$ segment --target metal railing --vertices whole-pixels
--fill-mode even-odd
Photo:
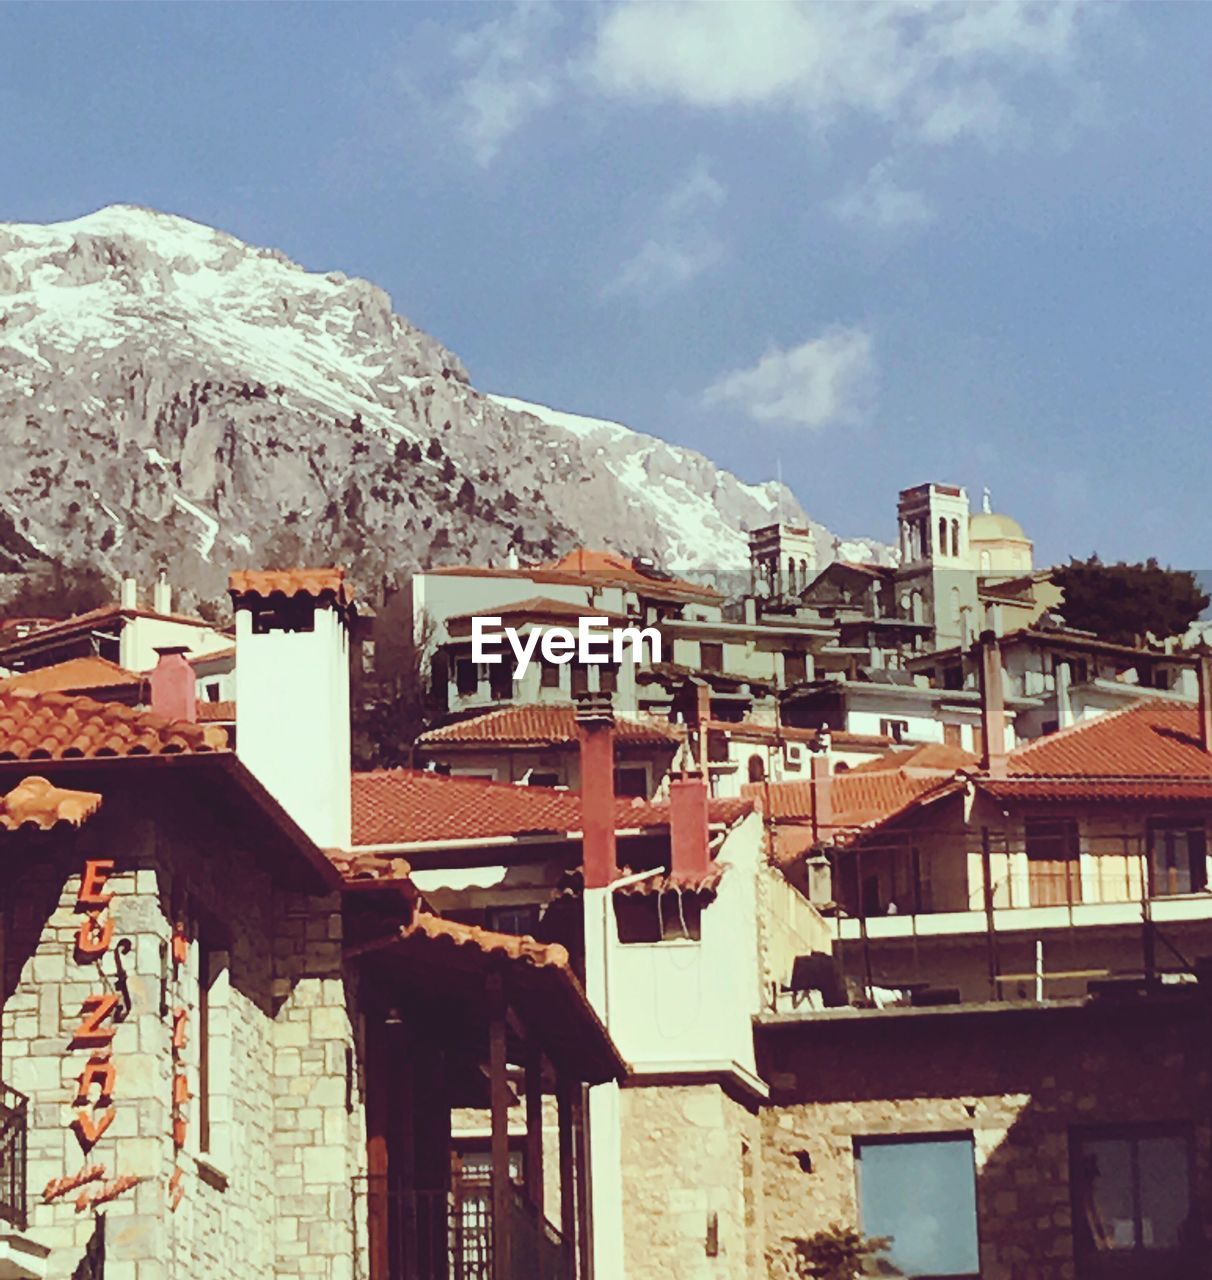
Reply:
[[[29,1103],[26,1097],[8,1086],[0,1083],[0,1222],[9,1222],[22,1232],[27,1228],[27,1136]]]
[[[573,1274],[560,1233],[514,1190],[510,1223],[510,1259],[504,1271],[495,1269],[493,1219],[490,1187],[478,1179],[458,1184],[451,1191],[420,1191],[398,1187],[389,1180],[360,1178],[354,1181],[355,1210],[361,1204],[385,1226],[384,1250],[388,1280],[572,1280]]]

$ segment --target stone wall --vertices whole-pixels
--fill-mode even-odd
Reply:
[[[854,1145],[863,1136],[972,1133],[976,1158],[976,1197],[983,1280],[1075,1280],[1069,1162],[1069,1132],[1077,1126],[1158,1122],[1191,1124],[1195,1149],[1195,1191],[1207,1215],[1212,1206],[1212,1132],[1205,1104],[1210,1081],[1206,1003],[1190,1000],[1152,1008],[1020,1010],[984,1014],[949,1011],[928,1016],[856,1016],[759,1031],[763,1065],[776,1094],[762,1117],[768,1273],[772,1280],[794,1277],[794,1241],[832,1224],[859,1225]]]
[[[238,1275],[243,1280],[352,1280],[359,1251],[351,1206],[353,1180],[364,1169],[364,1121],[356,1071],[356,993],[341,969],[341,895],[292,894],[275,885],[258,854],[188,809],[137,818],[119,795],[78,836],[15,848],[0,914],[0,1076],[32,1099],[29,1145],[30,1236],[52,1247],[48,1280],[69,1280],[94,1227],[94,1205],[77,1210],[77,1195],[95,1196],[128,1174],[140,1180],[106,1203],[106,1280],[209,1280],[217,1275]],[[118,994],[110,1056],[117,1069],[111,1122],[86,1154],[72,1130],[78,1077],[93,1054],[71,1043],[87,996]],[[100,959],[83,963],[75,953],[81,873],[87,858],[114,859],[107,912],[114,925],[113,939]],[[200,983],[208,988],[209,1139],[202,1134]],[[44,1204],[46,1184],[95,1166],[106,1173]],[[189,1095],[175,1110],[187,1127],[174,1140],[174,1074],[183,1074]],[[173,920],[185,922],[185,950],[173,961]],[[175,1054],[173,1040],[177,1010],[186,1014]]]
[[[624,1261],[626,1280],[754,1280],[762,1274],[761,1130],[757,1116],[715,1083],[633,1086],[620,1091],[625,1234]]]

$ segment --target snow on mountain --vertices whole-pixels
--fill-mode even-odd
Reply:
[[[8,540],[66,561],[94,561],[115,574],[169,568],[181,584],[200,594],[215,594],[230,566],[336,556],[377,581],[425,564],[550,556],[581,542],[652,556],[675,569],[740,569],[748,562],[744,530],[775,518],[805,519],[792,494],[772,484],[747,485],[697,453],[611,423],[476,391],[458,357],[395,312],[385,291],[339,272],[311,273],[284,256],[183,218],[131,206],[115,206],[57,225],[0,224],[0,512],[16,530]],[[819,530],[822,562],[832,555],[832,534]]]

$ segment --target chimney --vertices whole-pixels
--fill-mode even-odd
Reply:
[[[822,731],[820,740],[823,746],[810,755],[810,781],[813,806],[813,835],[815,840],[823,840],[831,834],[833,826],[832,805],[832,775],[830,769],[829,738],[827,728]]]
[[[184,655],[189,651],[188,646],[165,646],[155,648],[159,660],[149,676],[151,711],[173,720],[195,722],[197,718],[196,703],[196,674]]]
[[[1212,752],[1212,650],[1206,643],[1202,643],[1196,648],[1197,665],[1199,743],[1204,752]]]
[[[1071,691],[1071,667],[1068,659],[1057,664],[1055,672],[1055,689],[1057,709],[1057,725],[1058,729],[1069,727],[1073,721]]]
[[[236,755],[321,849],[349,848],[351,837],[350,633],[356,617],[352,586],[345,581],[343,568],[234,572],[228,580],[236,621]]]
[[[614,792],[614,717],[609,694],[590,693],[577,700],[576,720],[580,749],[584,885],[586,889],[606,888],[614,880],[616,869],[615,801]]]
[[[121,584],[120,597],[120,607],[124,609],[136,609],[138,604],[138,591],[137,580],[133,577],[124,577]]]
[[[153,588],[153,611],[160,614],[167,615],[171,613],[172,591],[165,571],[162,569]]]
[[[690,775],[672,780],[670,784],[670,818],[671,874],[675,880],[698,881],[708,872],[710,864],[707,784],[701,775]]]
[[[999,645],[994,631],[986,630],[981,635],[979,643],[980,655],[980,680],[983,745],[982,767],[993,777],[1004,777],[1006,769],[1005,714],[1002,668]]]

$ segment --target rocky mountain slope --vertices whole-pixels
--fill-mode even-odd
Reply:
[[[71,222],[48,225],[0,224],[0,572],[46,557],[144,577],[166,565],[179,585],[200,596],[217,595],[231,566],[324,558],[345,561],[373,580],[425,564],[552,556],[580,542],[649,555],[677,570],[738,570],[746,565],[744,530],[775,518],[805,519],[793,495],[775,484],[747,485],[698,454],[611,424],[476,391],[458,357],[396,313],[381,288],[338,272],[311,274],[274,249],[260,249],[183,218],[116,205]],[[866,540],[844,546],[843,555],[882,555],[882,546]],[[822,563],[832,556],[833,536],[818,526]]]

